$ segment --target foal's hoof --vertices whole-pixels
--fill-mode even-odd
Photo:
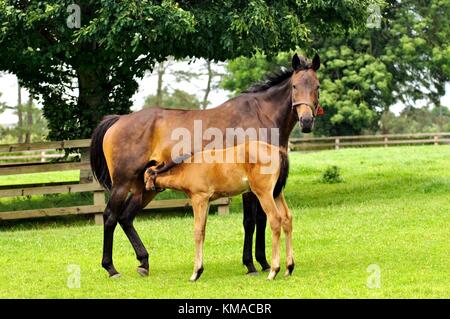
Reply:
[[[246,276],[247,275],[250,276],[258,276],[259,274],[259,272],[258,271],[254,271],[252,272],[247,272]]]
[[[287,277],[291,275],[292,275],[294,268],[294,264],[287,266],[287,268],[284,275],[286,276],[284,277]]]
[[[274,270],[271,270],[267,278],[267,280],[271,280],[275,279],[275,278],[277,275],[280,269],[278,268]]]
[[[195,273],[193,273],[190,279],[191,282],[194,282],[198,280],[203,272],[203,268],[201,268]]]
[[[112,275],[108,278],[115,279],[122,277],[121,276],[121,274],[119,273],[117,273]]]
[[[139,274],[140,275],[143,277],[145,277],[149,275],[149,273],[148,269],[142,268],[143,267],[139,267],[138,266],[137,271]]]

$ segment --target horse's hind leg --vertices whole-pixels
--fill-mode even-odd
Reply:
[[[258,274],[257,270],[253,262],[253,255],[252,251],[253,247],[253,237],[255,229],[256,218],[258,201],[256,197],[253,193],[246,193],[242,195],[243,201],[243,223],[245,235],[244,236],[244,242],[242,262],[246,266],[248,270],[247,274],[251,275]]]
[[[134,227],[133,222],[136,215],[147,205],[149,201],[155,197],[156,193],[154,192],[137,192],[133,194],[127,202],[127,205],[122,214],[119,218],[119,223],[128,238],[136,253],[136,257],[140,263],[140,265],[137,269],[138,273],[143,276],[147,276],[149,272],[149,263],[148,261],[149,255],[136,230]]]
[[[270,266],[267,261],[266,257],[265,246],[265,234],[267,221],[267,217],[258,200],[257,200],[256,204],[257,209],[256,214],[256,230],[255,251],[255,255],[256,259],[261,266],[264,272],[270,271]]]
[[[205,237],[205,232],[206,224],[209,208],[209,198],[205,196],[197,195],[193,195],[191,199],[194,212],[194,229],[195,251],[194,270],[192,275],[189,281],[195,281],[199,279],[204,269],[203,266],[203,245]]]
[[[118,221],[118,216],[120,212],[124,205],[128,192],[128,188],[124,187],[113,187],[109,201],[103,215],[104,223],[104,229],[103,252],[102,265],[107,271],[110,277],[116,277],[120,276],[113,264],[112,256],[113,246],[113,241],[114,231]]]
[[[291,275],[294,269],[293,247],[292,244],[292,215],[287,205],[283,192],[282,191],[278,197],[275,200],[281,216],[282,220],[282,227],[285,234],[286,242],[286,269],[285,276]]]

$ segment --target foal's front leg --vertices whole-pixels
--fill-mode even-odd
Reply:
[[[203,271],[203,245],[205,237],[205,232],[206,224],[209,208],[209,197],[202,195],[192,195],[191,198],[194,214],[194,230],[195,250],[194,269],[190,281],[195,281],[199,279]]]

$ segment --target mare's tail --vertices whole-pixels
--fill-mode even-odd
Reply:
[[[106,190],[110,191],[112,186],[111,178],[109,172],[107,165],[105,156],[103,150],[103,138],[107,131],[113,124],[117,122],[120,117],[119,115],[109,115],[104,117],[104,118],[100,123],[95,129],[92,135],[90,149],[90,161],[91,167],[93,174],[97,180]]]

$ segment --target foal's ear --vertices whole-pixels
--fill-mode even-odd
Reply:
[[[317,71],[320,67],[320,56],[316,53],[312,61],[312,65],[311,66],[314,71]]]

